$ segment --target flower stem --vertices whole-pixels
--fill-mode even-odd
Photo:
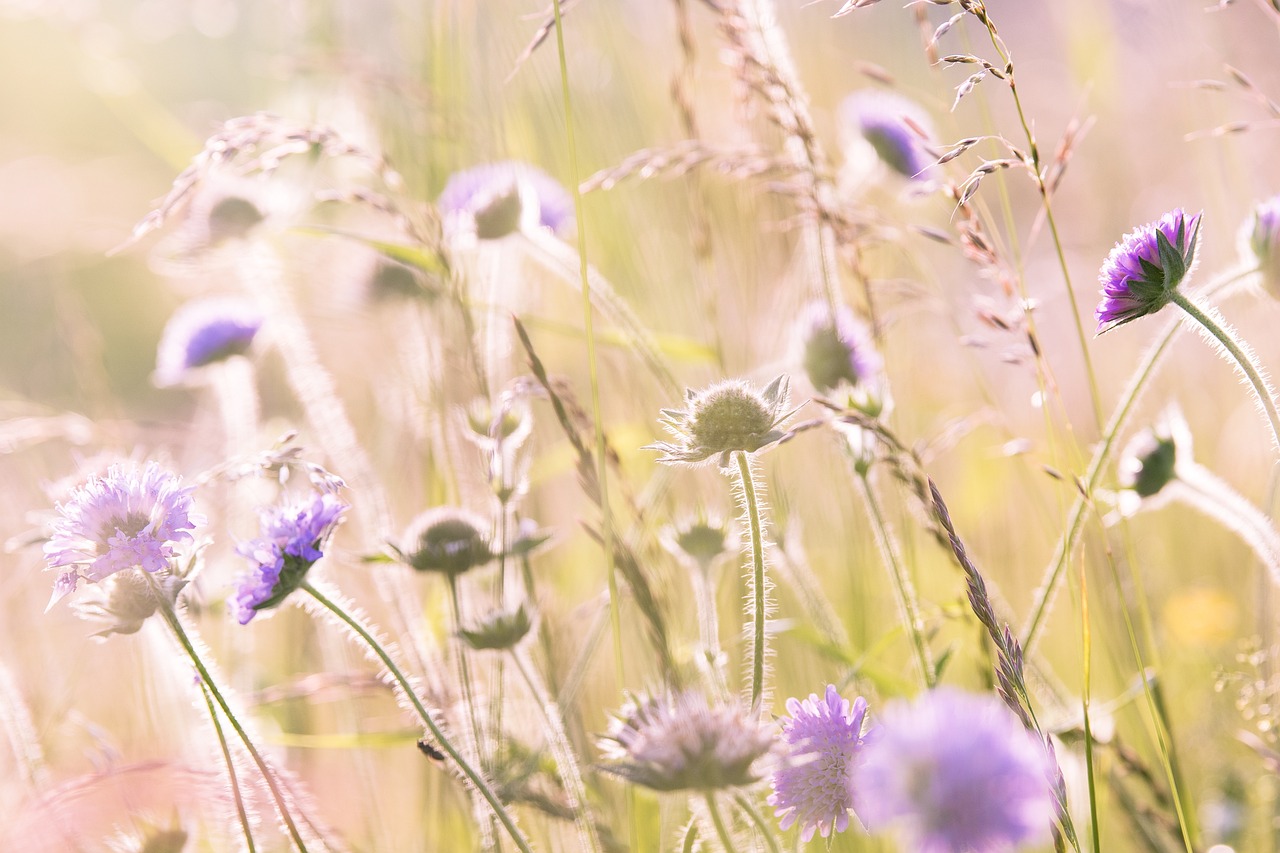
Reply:
[[[1280,413],[1277,408],[1272,390],[1263,376],[1256,358],[1246,344],[1236,336],[1231,328],[1216,310],[1210,306],[1198,303],[1175,289],[1171,295],[1171,301],[1185,312],[1218,343],[1247,380],[1267,417],[1274,442],[1274,450],[1280,453]]]
[[[1173,495],[1194,507],[1239,536],[1254,552],[1259,561],[1266,567],[1274,583],[1280,584],[1280,538],[1270,518],[1210,470],[1194,461],[1177,467],[1175,480],[1168,485]]]
[[[482,747],[483,739],[475,701],[467,650],[462,644],[457,644],[457,659],[465,709],[470,725],[473,741],[470,745],[471,751],[483,765]],[[455,634],[463,628],[457,577],[451,573],[448,578],[453,620],[453,629]]]
[[[736,853],[737,849],[727,828],[715,799],[714,791],[707,790],[706,795],[706,800],[708,811],[718,837],[726,853]]]
[[[763,697],[766,638],[765,626],[768,592],[763,549],[763,537],[761,515],[748,454],[743,451],[735,451],[739,478],[750,534],[752,569],[751,597],[753,641],[751,679],[750,708],[754,710],[760,707]]]
[[[203,688],[211,695],[230,723],[261,773],[270,791],[282,820],[294,844],[301,853],[306,853],[307,848],[293,819],[274,773],[258,750],[235,715],[201,659],[174,608],[165,599],[158,599],[163,617],[200,676]]]
[[[755,805],[747,795],[739,792],[734,795],[734,801],[762,835],[770,853],[780,853],[778,842],[768,823],[764,819]]]
[[[234,765],[233,759],[210,692],[206,684],[202,681],[201,689],[227,769],[232,795],[238,818],[244,834],[248,853],[257,853],[249,821]]]
[[[468,781],[475,788],[491,807],[496,817],[506,830],[522,853],[533,853],[530,844],[515,824],[509,812],[487,782],[452,744],[439,725],[423,705],[400,668],[396,664],[382,645],[378,643],[369,631],[340,607],[319,591],[308,581],[304,580],[300,587],[362,639],[387,669],[398,686],[412,705],[440,748],[448,755]]]
[[[922,677],[927,688],[936,686],[937,676],[924,635],[918,599],[911,580],[901,563],[874,492],[867,475],[860,473],[857,478],[876,531],[876,540],[893,582],[908,633],[911,638]]]

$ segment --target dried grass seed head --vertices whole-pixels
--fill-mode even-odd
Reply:
[[[404,535],[400,550],[410,565],[417,571],[436,572],[452,577],[489,563],[495,558],[487,522],[465,509],[449,507],[436,507],[422,513],[411,522]]]
[[[777,377],[762,391],[758,391],[745,381],[733,380],[718,383],[701,392],[687,390],[685,409],[662,409],[660,422],[676,440],[672,442],[657,442],[644,448],[658,450],[663,454],[658,461],[662,463],[696,465],[718,456],[721,468],[727,468],[733,452],[754,453],[787,438],[789,434],[781,427],[794,412],[787,409],[790,399],[790,379],[785,374]]]

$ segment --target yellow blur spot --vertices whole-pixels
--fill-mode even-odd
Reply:
[[[1178,644],[1190,647],[1212,647],[1228,641],[1234,636],[1238,616],[1235,602],[1218,589],[1204,588],[1194,588],[1174,595],[1165,604],[1162,614],[1163,627],[1167,635]]]

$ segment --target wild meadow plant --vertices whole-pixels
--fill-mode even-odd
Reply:
[[[972,0],[786,5],[767,0],[674,0],[669,4],[389,3],[302,4],[286,15],[233,2],[193,5],[190,36],[146,3],[123,25],[105,8],[72,13],[35,2],[41,40],[72,39],[96,63],[119,41],[238,43],[261,27],[286,72],[257,94],[211,75],[179,105],[117,60],[80,81],[165,171],[135,169],[109,241],[55,262],[22,253],[22,217],[0,215],[0,238],[47,300],[4,315],[14,339],[62,336],[51,367],[2,341],[0,427],[10,593],[0,674],[0,851],[826,850],[949,853],[1111,850],[1271,853],[1280,848],[1280,677],[1276,669],[1280,412],[1266,366],[1280,356],[1269,329],[1280,288],[1280,197],[1272,197],[1276,3],[1082,2],[1078,9]],[[1263,112],[1211,128],[1192,96]],[[1196,330],[1245,382],[1242,395],[1208,352],[1179,340]],[[228,115],[201,147],[184,137],[212,108]],[[59,275],[102,278],[101,289],[68,289]],[[1086,294],[1095,275],[1101,292],[1089,334]],[[175,168],[170,191],[124,235]]]

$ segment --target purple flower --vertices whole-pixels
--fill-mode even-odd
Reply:
[[[502,161],[477,166],[452,174],[438,200],[438,205],[447,222],[464,223],[470,220],[474,225],[478,236],[485,239],[497,238],[513,232],[526,222],[546,228],[560,235],[572,228],[574,217],[573,199],[557,181],[541,169],[518,161]]]
[[[843,382],[851,386],[857,386],[878,375],[883,367],[882,359],[872,346],[865,328],[846,305],[839,305],[833,317],[826,303],[816,302],[809,305],[802,316],[800,325],[803,344],[803,366],[814,389],[822,393],[830,392]]]
[[[929,177],[936,158],[927,151],[918,129],[928,135],[931,123],[926,113],[915,103],[897,94],[875,89],[866,89],[854,93],[845,98],[840,107],[840,118],[849,129],[869,143],[883,162],[900,175],[913,180],[923,180]]]
[[[860,815],[869,829],[878,831],[892,824],[900,826],[908,840],[907,848],[922,853],[995,853],[1046,840],[1055,813],[1049,780],[1050,760],[1044,748],[995,696],[971,694],[941,687],[924,694],[911,704],[900,701],[887,705],[880,726],[870,732],[852,778]]]
[[[1112,250],[1103,264],[1099,273],[1103,297],[1095,311],[1098,334],[1161,309],[1194,266],[1201,215],[1188,216],[1178,207],[1156,221],[1139,227],[1125,236]]]
[[[263,317],[251,301],[234,297],[210,297],[189,302],[180,307],[167,323],[158,348],[154,382],[161,387],[176,385],[185,379],[189,371],[246,352],[263,324]]]
[[[260,537],[242,544],[237,549],[238,553],[250,561],[252,568],[239,578],[236,591],[230,602],[232,613],[240,624],[247,624],[259,611],[277,606],[291,593],[300,586],[312,565],[323,556],[323,546],[347,509],[347,505],[331,493],[315,492],[291,504],[266,508],[261,511]]]
[[[809,842],[818,830],[823,838],[848,829],[850,811],[854,806],[850,777],[863,744],[862,727],[867,707],[866,701],[860,697],[852,703],[842,698],[834,685],[828,685],[823,699],[812,693],[807,700],[789,699],[785,706],[792,717],[782,720],[782,730],[789,749],[788,762],[772,773],[773,792],[766,801],[775,807],[781,829],[786,830],[799,820],[802,841]]]
[[[707,791],[752,784],[761,778],[756,765],[774,750],[774,737],[741,707],[735,704],[709,704],[705,696],[692,692],[633,698],[612,720],[609,731],[598,743],[607,762],[601,769],[656,791],[697,790]]]
[[[1257,205],[1246,233],[1249,248],[1263,272],[1265,285],[1274,296],[1280,294],[1280,196],[1276,196]]]
[[[204,518],[192,512],[191,487],[181,488],[180,478],[152,462],[143,467],[131,463],[113,464],[104,477],[94,476],[72,493],[68,501],[57,505],[61,517],[53,522],[51,539],[43,547],[48,568],[61,569],[50,605],[74,590],[81,578],[95,583],[117,572],[136,567],[152,573],[168,567],[175,543],[193,540],[191,532]]]

